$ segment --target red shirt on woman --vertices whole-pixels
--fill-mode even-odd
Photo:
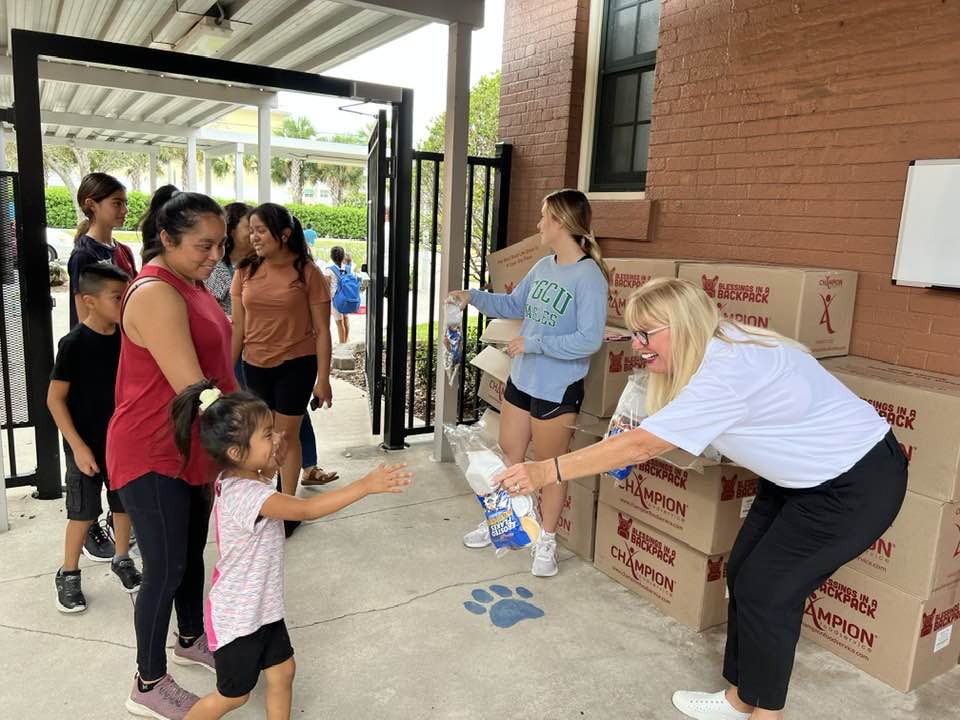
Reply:
[[[199,446],[198,429],[195,425],[190,460],[184,469],[183,458],[175,446],[170,404],[176,395],[150,352],[134,343],[123,332],[116,388],[116,406],[107,434],[107,469],[111,489],[115,490],[150,472],[180,478],[192,485],[201,485],[214,480],[216,468],[208,454]],[[231,325],[217,302],[202,283],[188,284],[166,269],[145,264],[138,278],[153,277],[169,284],[181,294],[187,307],[191,336],[204,377],[214,380],[223,392],[235,391],[236,386],[231,359]]]

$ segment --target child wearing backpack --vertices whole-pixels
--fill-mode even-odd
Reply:
[[[209,381],[202,381],[185,389],[173,402],[172,408],[177,446],[187,459],[198,414],[200,444],[223,469],[214,486],[213,522],[216,530],[218,557],[204,612],[205,632],[213,656],[217,678],[216,691],[193,703],[184,720],[213,720],[245,704],[262,671],[266,677],[267,718],[289,718],[295,669],[294,653],[284,620],[283,585],[284,521],[312,520],[338,511],[374,493],[402,493],[413,475],[401,464],[377,466],[364,477],[343,488],[306,499],[276,491],[274,477],[283,461],[278,455],[280,437],[274,430],[274,416],[265,402],[246,391],[224,394]]]
[[[328,280],[332,300],[331,307],[331,314],[337,328],[339,341],[342,345],[348,341],[349,333],[349,315],[358,312],[360,305],[360,284],[359,279],[352,271],[352,267],[344,265],[346,254],[344,248],[339,246],[334,246],[330,252],[331,263],[323,271]]]

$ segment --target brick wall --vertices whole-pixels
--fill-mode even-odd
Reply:
[[[663,0],[647,196],[655,205],[651,242],[630,245],[636,255],[742,260],[854,269],[860,273],[851,353],[905,365],[960,375],[960,293],[892,286],[891,279],[907,167],[910,159],[960,157],[960,2],[950,0]],[[505,57],[528,44],[523,31],[543,27],[530,17],[535,2],[507,2]],[[520,125],[503,123],[500,137],[513,141],[520,156],[539,146],[536,140],[545,131],[542,121],[521,114]],[[535,220],[529,202],[521,196],[511,207],[511,228],[530,228]],[[530,167],[518,166],[512,185],[519,189],[536,180]],[[580,2],[549,3],[556,14],[579,12],[585,18]],[[568,161],[578,159],[580,137],[568,140]],[[511,118],[513,100],[505,86],[502,113]],[[583,62],[572,71],[583,75]],[[556,186],[557,171],[547,178]]]
[[[509,241],[515,242],[535,232],[543,197],[549,192],[564,187],[576,187],[584,89],[583,84],[588,28],[589,0],[506,0],[504,29],[501,92],[500,138],[514,143],[510,204]]]

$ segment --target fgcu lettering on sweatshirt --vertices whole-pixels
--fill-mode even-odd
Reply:
[[[522,318],[521,333],[525,340],[525,352],[513,359],[510,378],[518,389],[536,398],[559,403],[567,387],[587,375],[591,356],[601,347],[606,319],[608,284],[598,265],[587,255],[577,263],[562,265],[551,255],[540,260],[509,295],[470,290],[470,302],[486,316],[498,318]]]

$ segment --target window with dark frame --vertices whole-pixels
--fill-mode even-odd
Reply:
[[[651,113],[661,4],[660,0],[605,0],[602,24],[593,147],[589,191],[643,191],[646,183]]]

